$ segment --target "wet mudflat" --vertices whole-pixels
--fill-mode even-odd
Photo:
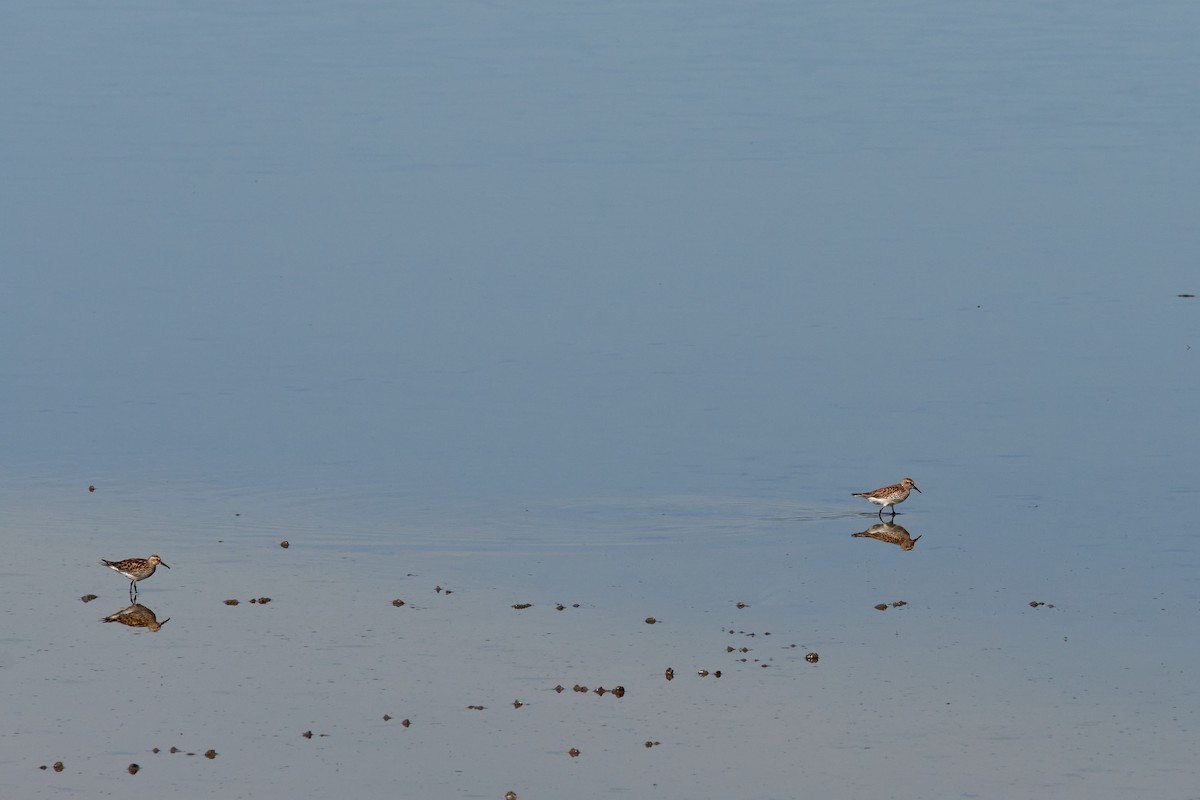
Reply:
[[[48,531],[26,520],[39,546],[18,545],[16,564],[46,556],[62,563],[49,575],[14,569],[7,680],[26,689],[9,704],[14,734],[6,738],[7,786],[37,795],[79,791],[150,796],[163,790],[253,796],[271,786],[314,797],[352,781],[359,789],[473,797],[562,797],[583,780],[597,792],[672,797],[724,796],[794,797],[797,785],[833,795],[868,791],[891,774],[917,793],[948,794],[950,785],[989,794],[1033,787],[1070,797],[1105,796],[1113,785],[1184,792],[1196,708],[1185,665],[1196,644],[1168,635],[1184,620],[1187,599],[1162,590],[1153,599],[1106,578],[1102,567],[1080,581],[1077,565],[1029,565],[1030,534],[980,534],[949,510],[917,508],[896,518],[922,537],[912,549],[856,536],[871,519],[835,503],[755,508],[752,501],[710,498],[711,526],[683,512],[681,497],[642,502],[643,520],[614,510],[610,528],[562,526],[559,508],[522,508],[519,518],[492,520],[494,541],[526,540],[513,547],[474,546],[454,533],[331,534],[284,525],[270,533],[252,513],[171,539],[172,570],[143,582],[138,603],[171,621],[160,628],[101,624],[101,613],[127,604],[123,579],[73,555],[93,537],[73,515],[51,520],[57,536],[81,541],[47,549]],[[35,492],[52,505],[126,517],[124,503]],[[1016,506],[1009,517],[1029,527],[1053,513],[1041,503]],[[666,530],[680,517],[688,519],[687,535]],[[906,600],[879,615],[876,600]],[[85,588],[100,596],[86,605],[78,597]],[[1035,597],[1053,598],[1053,606],[1030,607]],[[1114,572],[1138,572],[1138,557]],[[187,522],[156,518],[155,529]],[[58,774],[37,767],[62,760]],[[541,542],[528,532],[544,521]],[[277,546],[285,529],[292,547]]]

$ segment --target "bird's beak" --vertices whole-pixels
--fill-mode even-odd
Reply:
[[[159,563],[160,565],[170,569],[169,565],[166,564],[160,560]]]
[[[919,492],[917,493],[922,493],[920,489],[915,486],[915,484],[914,483],[913,488],[915,490]]]

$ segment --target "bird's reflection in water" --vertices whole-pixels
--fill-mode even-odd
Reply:
[[[147,607],[140,604],[135,603],[101,620],[106,623],[117,622],[130,627],[145,628],[152,632],[157,632],[170,618],[159,621],[153,611]]]
[[[855,538],[870,538],[899,546],[904,550],[912,550],[921,536],[919,535],[915,538],[911,537],[908,530],[902,526],[891,522],[885,522],[873,525],[865,531],[852,534]]]

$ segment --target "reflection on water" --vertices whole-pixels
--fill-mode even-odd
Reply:
[[[170,618],[159,621],[153,611],[144,605],[136,603],[100,620],[105,623],[118,622],[129,627],[146,628],[152,632],[157,632]]]
[[[912,550],[921,536],[911,537],[908,530],[902,526],[890,521],[870,526],[867,530],[851,534],[857,538],[870,538],[899,546],[904,550]]]

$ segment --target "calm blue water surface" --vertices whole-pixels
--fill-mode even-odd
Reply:
[[[630,3],[232,3],[10,3],[0,10],[0,264],[0,538],[5,548],[0,787],[4,796],[328,796],[331,792],[430,797],[576,796],[695,797],[1200,797],[1200,701],[1192,678],[1200,651],[1196,468],[1200,299],[1200,181],[1200,6],[1190,2]],[[95,562],[154,552],[172,565],[142,585],[141,601],[170,622],[156,633],[96,622],[126,606],[124,583]],[[880,521],[851,494],[908,476],[920,487],[895,520],[918,542],[911,550],[853,535]],[[627,686],[626,698],[550,690],[574,683]],[[221,756],[153,755],[172,746]]]

